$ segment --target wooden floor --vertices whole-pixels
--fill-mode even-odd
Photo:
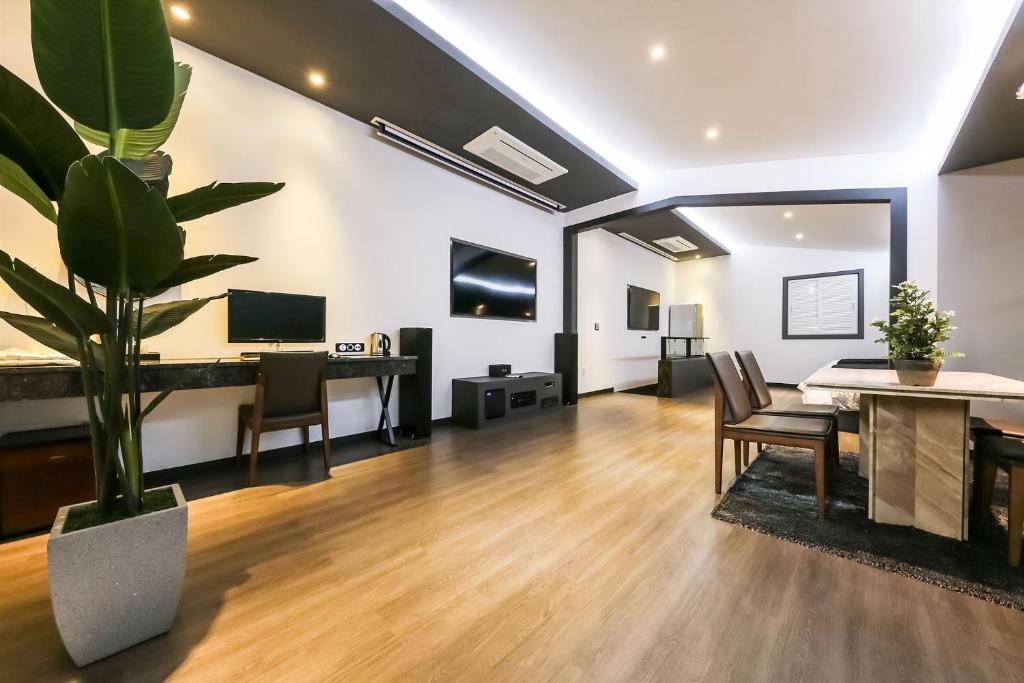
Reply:
[[[308,485],[260,487],[202,499],[190,505],[189,578],[173,632],[78,671],[63,652],[48,605],[44,536],[0,545],[0,680],[401,681],[437,680],[680,681],[986,681],[1020,680],[1024,669],[1024,614],[714,521],[708,515],[714,504],[710,404],[606,393],[559,414],[486,431],[453,430],[426,446],[335,468],[331,480]]]

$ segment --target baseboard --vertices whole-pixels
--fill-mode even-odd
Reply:
[[[607,393],[613,393],[615,388],[609,387],[601,389],[582,393],[578,393],[578,399],[581,399],[596,395]]]
[[[223,468],[226,463],[232,463],[236,460],[235,456],[215,459],[147,472],[146,475],[157,477],[161,483],[166,479],[172,480],[178,475],[186,473],[192,475]],[[347,444],[368,438],[375,438],[377,434],[377,429],[368,431],[330,438],[332,452],[336,449],[343,449]],[[297,452],[302,452],[302,444],[296,444],[265,450],[261,450],[259,456],[262,459],[278,456],[293,455]],[[431,426],[443,426],[451,423],[451,417],[432,419]],[[321,440],[310,441],[310,452],[320,447]],[[411,446],[399,444],[387,452],[397,452]],[[416,444],[429,439],[407,439],[405,443]],[[401,436],[399,427],[395,425],[396,436]],[[245,450],[243,457],[248,457],[249,453]]]

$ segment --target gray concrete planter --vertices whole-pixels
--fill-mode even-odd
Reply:
[[[62,532],[68,511],[78,506],[63,507],[59,510],[48,541],[48,569],[52,607],[60,634],[67,650],[76,664],[82,666],[169,631],[175,616],[183,587],[186,563],[188,509],[178,484],[172,484],[177,506],[168,509],[68,533]]]

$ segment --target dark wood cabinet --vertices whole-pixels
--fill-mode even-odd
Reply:
[[[52,524],[59,507],[94,499],[93,469],[90,438],[87,425],[7,434],[0,437],[0,536],[8,536],[46,528]]]

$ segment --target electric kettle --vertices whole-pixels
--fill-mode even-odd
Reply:
[[[371,355],[391,356],[391,341],[388,335],[378,332],[370,333],[370,343],[369,350]]]

